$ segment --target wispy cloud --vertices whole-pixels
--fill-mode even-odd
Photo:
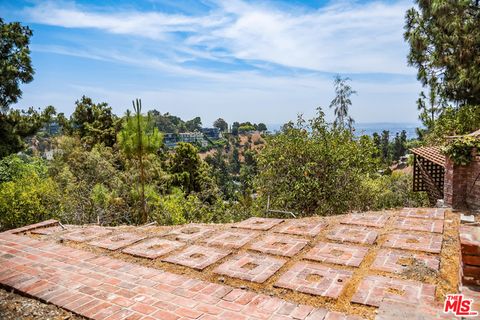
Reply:
[[[412,70],[406,68],[405,57],[406,49],[402,39],[403,14],[410,4],[405,1],[390,3],[377,2],[362,4],[354,2],[344,2],[334,3],[313,11],[305,11],[298,8],[279,7],[266,3],[259,4],[233,0],[218,3],[212,10],[196,16],[149,11],[145,12],[117,9],[98,11],[71,3],[62,5],[52,2],[37,5],[24,11],[33,22],[68,28],[87,28],[100,30],[109,33],[150,39],[157,42],[156,47],[174,63],[202,59],[221,61],[232,59],[240,60],[253,65],[257,62],[272,63],[284,66],[324,72],[357,73],[380,73],[411,74]]]

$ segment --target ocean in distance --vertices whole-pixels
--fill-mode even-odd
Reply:
[[[380,133],[385,130],[389,131],[391,139],[394,138],[397,132],[399,133],[403,130],[405,130],[407,134],[407,139],[413,139],[417,137],[416,130],[417,127],[421,127],[421,124],[417,123],[397,123],[379,122],[377,123],[355,123],[355,134],[359,136],[362,135],[367,135],[372,136],[376,131],[379,135]],[[282,125],[283,124],[267,124],[268,131],[274,132],[279,131]]]

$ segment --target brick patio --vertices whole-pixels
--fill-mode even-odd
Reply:
[[[269,234],[263,238],[253,243],[250,247],[250,249],[261,252],[266,253],[288,257],[291,257],[297,254],[308,242],[307,240],[297,238],[292,236]]]
[[[373,318],[382,300],[404,303],[429,303],[433,301],[437,281],[430,277],[421,282],[412,280],[418,277],[410,273],[401,273],[412,264],[418,268],[418,261],[435,270],[439,269],[443,237],[439,210],[420,210],[421,217],[400,217],[400,211],[347,215],[343,217],[313,217],[305,219],[286,219],[255,218],[231,225],[201,225],[132,227],[67,226],[65,231],[53,220],[0,233],[0,284],[52,303],[92,319],[203,319],[262,319],[353,320],[359,318],[330,310],[347,310]],[[97,251],[73,249],[90,247],[90,242],[112,250]],[[435,301],[433,309],[415,308],[417,313],[438,311],[440,301]],[[463,260],[475,264],[477,255],[466,253]],[[462,249],[468,250],[470,238],[464,238]],[[407,209],[403,214],[418,215],[417,209]],[[443,262],[450,269],[454,262],[447,260]],[[58,238],[82,243],[58,242]],[[346,296],[345,286],[354,297]],[[471,272],[470,265],[466,265],[464,272]],[[445,242],[446,249],[452,246],[452,242]],[[443,285],[438,289],[443,295],[445,289]],[[401,225],[409,230],[395,229]],[[370,245],[376,242],[383,248]],[[127,255],[144,258],[133,259]],[[141,265],[155,266],[150,269]]]
[[[383,249],[378,251],[377,255],[371,267],[374,270],[389,272],[398,274],[401,273],[409,267],[415,260],[422,263],[427,267],[432,269],[438,271],[440,263],[439,258],[435,256],[430,256],[423,254],[415,254],[408,252],[402,251],[398,251]]]
[[[327,225],[326,223],[322,222],[305,222],[300,220],[292,219],[287,220],[274,230],[275,232],[293,235],[308,236],[313,237],[318,235]]]
[[[146,237],[144,236],[133,233],[129,233],[125,232],[126,233],[115,234],[89,242],[90,245],[110,250],[117,250],[127,246],[144,239]]]
[[[357,226],[339,225],[332,230],[328,233],[327,238],[331,240],[335,240],[343,242],[352,242],[364,244],[373,244],[375,241],[378,235],[377,231],[364,227]]]
[[[189,267],[194,269],[201,270],[216,262],[231,253],[230,250],[194,245],[192,245],[178,253],[162,259],[162,261],[181,265]]]
[[[400,211],[399,216],[410,218],[415,218],[434,219],[438,219],[443,220],[445,215],[445,209],[441,208],[405,208]]]
[[[349,215],[342,219],[341,223],[345,224],[349,224],[367,226],[381,228],[383,228],[387,222],[389,218],[387,215],[375,213],[367,213],[363,214],[353,214]]]
[[[352,272],[350,271],[330,268],[316,263],[298,262],[284,274],[280,278],[275,284],[275,286],[285,288],[304,293],[323,296],[333,298],[337,298],[340,294],[348,279],[350,279]]]
[[[105,236],[111,233],[112,233],[112,231],[107,229],[95,226],[89,226],[91,227],[87,227],[78,229],[74,229],[65,234],[61,237],[62,239],[67,240],[79,242],[87,242],[92,240],[98,237]]]
[[[253,282],[262,283],[266,281],[269,278],[285,264],[285,260],[264,255],[249,253],[239,253],[237,256],[231,257],[225,262],[219,266],[214,271],[215,273]]]
[[[183,247],[186,243],[159,238],[152,238],[140,242],[134,245],[128,247],[122,250],[122,252],[135,256],[145,258],[154,259],[164,255],[172,251]]]
[[[182,227],[169,232],[166,236],[174,240],[188,242],[196,240],[214,231],[211,227],[194,224],[190,224]]]
[[[326,310],[298,304],[272,297],[226,286],[206,282],[152,268],[145,267],[48,242],[44,242],[3,232],[0,237],[0,283],[37,298],[88,318],[97,320],[170,319],[247,319],[247,315],[256,315],[257,318],[318,320],[329,314]],[[16,255],[9,254],[15,247]]]
[[[256,231],[237,229],[226,229],[228,230],[219,231],[211,236],[204,240],[204,243],[211,246],[219,246],[232,249],[232,248],[237,249],[242,247],[250,241],[254,239],[259,233]]]
[[[368,251],[367,248],[344,244],[340,244],[323,242],[318,242],[305,256],[305,258],[311,260],[349,266],[354,266],[356,267],[360,265],[364,257]]]
[[[443,220],[422,219],[398,217],[395,220],[393,227],[397,229],[406,230],[419,231],[439,233],[443,233]]]
[[[279,224],[283,222],[283,219],[265,218],[257,217],[253,217],[248,219],[241,222],[235,224],[234,227],[237,228],[243,228],[255,230],[264,230],[262,231],[268,230]]]
[[[435,286],[415,281],[395,279],[381,276],[367,276],[360,284],[352,299],[352,302],[378,307],[384,299],[412,304],[417,304],[421,302],[433,302],[435,294]]]
[[[438,253],[441,251],[442,243],[442,236],[435,234],[409,234],[403,233],[401,234],[396,233],[387,235],[386,240],[383,246],[386,247],[427,252],[434,253]]]

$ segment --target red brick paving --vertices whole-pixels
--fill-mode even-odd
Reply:
[[[35,229],[42,228],[59,225],[59,221],[52,219],[34,224],[29,225],[18,228],[5,231],[7,233],[14,233],[16,234],[21,233]]]
[[[78,314],[98,320],[133,319],[185,319],[190,318],[205,319],[250,319],[254,317],[264,319],[304,319],[308,320],[323,319],[326,309],[319,309],[248,291],[198,280],[152,268],[148,268],[126,262],[80,250],[62,246],[48,241],[41,241],[4,232],[0,237],[0,283]],[[13,247],[16,251],[15,255],[9,254]]]
[[[362,213],[358,214],[354,214],[348,215],[340,222],[344,224],[349,224],[367,226],[381,228],[383,228],[387,222],[389,218],[387,215],[380,214],[376,213]]]
[[[126,248],[121,251],[123,252],[132,255],[145,258],[154,259],[159,257],[179,248],[184,246],[185,244],[179,241],[175,241],[159,238],[152,238],[140,242]]]
[[[364,244],[373,244],[375,241],[378,235],[377,231],[369,228],[357,226],[339,225],[332,230],[328,233],[327,238],[331,240],[335,240],[343,242],[352,242]]]
[[[368,248],[361,247],[348,244],[341,244],[322,242],[318,242],[305,256],[306,259],[342,265],[358,267],[360,265],[368,251]]]
[[[335,269],[315,263],[303,262],[297,262],[294,266],[289,269],[285,274],[283,274],[275,284],[276,287],[288,288],[295,291],[334,298],[338,297],[347,281],[351,276],[353,272],[346,270]]]
[[[328,312],[328,313],[323,320],[362,320],[363,318],[353,315],[347,315],[343,313],[337,312]]]
[[[233,248],[237,249],[243,246],[256,237],[259,233],[256,231],[237,229],[229,229],[220,231],[212,235],[203,241],[208,245],[219,246],[227,248]]]
[[[314,222],[291,219],[287,220],[274,230],[275,232],[294,235],[309,236],[313,237],[319,234],[327,225],[326,223],[322,222]]]
[[[396,279],[380,276],[368,276],[363,279],[352,299],[352,302],[379,307],[383,299],[386,299],[397,302],[402,302],[414,304],[422,302],[433,302],[435,294],[435,286],[416,281]]]
[[[375,259],[370,269],[389,272],[394,273],[401,273],[408,268],[409,262],[414,262],[411,260],[416,260],[423,263],[428,267],[434,270],[439,270],[439,266],[440,262],[438,257],[434,256],[430,256],[423,254],[414,254],[409,252],[403,251],[398,251],[383,249],[379,250]]]
[[[404,230],[421,231],[439,233],[443,233],[443,226],[444,228],[443,220],[421,219],[415,218],[411,218],[397,217],[393,226],[393,228]]]
[[[275,226],[279,224],[283,221],[283,219],[265,218],[257,217],[253,217],[235,224],[234,227],[239,228],[243,228],[257,230],[268,230]]]
[[[214,231],[211,227],[194,224],[190,224],[174,230],[167,234],[166,236],[174,239],[180,241],[194,241]]]
[[[244,253],[240,253],[233,257],[231,257],[225,262],[219,266],[214,271],[215,273],[228,276],[234,278],[260,283],[265,281],[284,265],[285,260],[276,258],[270,256],[245,252]]]
[[[401,216],[409,218],[414,218],[435,219],[439,219],[443,220],[444,218],[445,209],[441,208],[405,208],[400,211],[399,216]]]
[[[89,244],[98,247],[114,251],[132,244],[141,240],[145,238],[145,236],[140,235],[133,233],[124,232],[124,233],[115,234],[105,237],[91,241]]]
[[[103,227],[93,226],[83,228],[79,229],[75,229],[63,235],[61,238],[67,240],[79,242],[87,242],[94,239],[98,237],[105,236],[112,233],[112,231]]]
[[[189,267],[194,269],[201,270],[216,262],[232,252],[229,250],[195,245],[191,245],[185,249],[180,252],[167,257],[161,260],[164,261],[185,266]]]
[[[386,247],[403,249],[410,250],[421,251],[433,253],[440,253],[442,244],[442,235],[432,234],[409,234],[403,233],[401,234],[395,233],[393,234],[389,234],[386,236],[386,240],[383,246]]]
[[[291,257],[297,254],[309,241],[291,236],[271,234],[267,234],[264,238],[254,242],[250,247],[250,249],[261,252],[266,253],[288,257]]]

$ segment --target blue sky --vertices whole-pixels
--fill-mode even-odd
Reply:
[[[281,123],[294,119],[299,112],[310,118],[317,106],[323,106],[330,120],[333,113],[327,108],[333,96],[333,76],[338,73],[351,78],[353,87],[359,93],[353,99],[352,115],[357,122],[417,122],[416,99],[421,88],[415,77],[415,69],[407,66],[406,59],[408,48],[403,39],[404,13],[412,5],[412,1],[198,1],[155,0],[137,1],[42,1],[0,0],[0,15],[7,21],[19,21],[31,27],[34,32],[31,42],[32,58],[36,72],[33,82],[22,86],[24,98],[15,106],[21,108],[54,105],[59,112],[72,113],[75,101],[83,95],[109,103],[117,114],[121,114],[131,106],[131,99],[142,98],[144,107],[178,115],[187,120],[200,115],[206,126],[220,116],[229,121],[249,121],[271,123]]]

